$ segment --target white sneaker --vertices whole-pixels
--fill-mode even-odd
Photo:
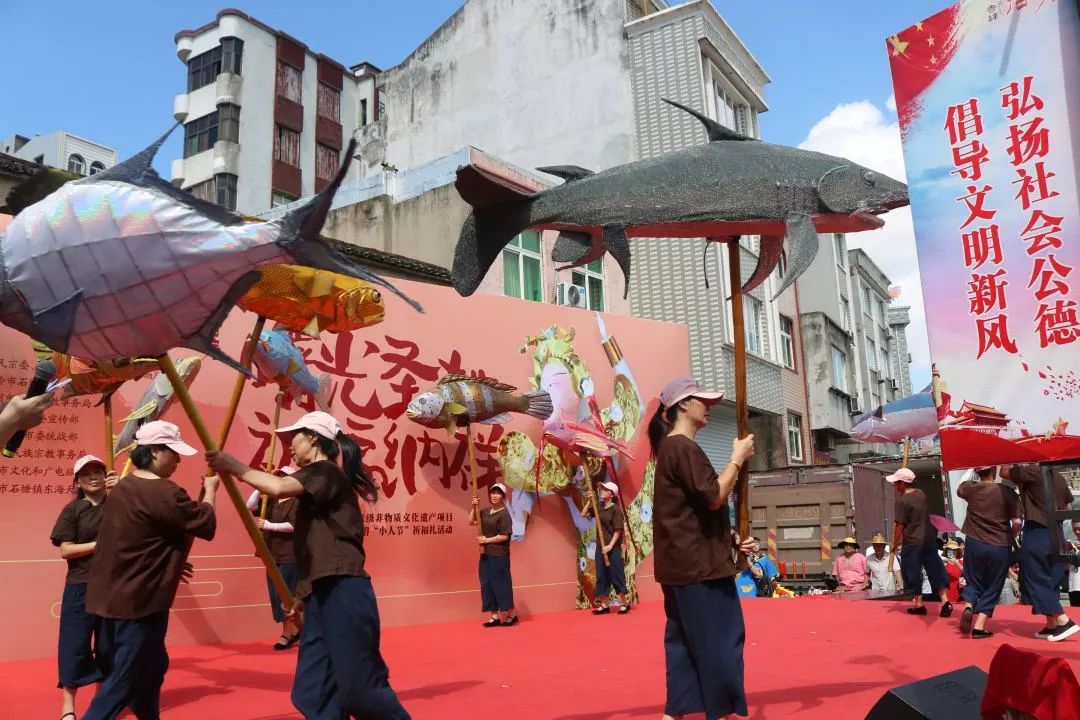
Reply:
[[[1068,624],[1057,628],[1054,631],[1048,639],[1051,642],[1057,642],[1062,641],[1080,631],[1080,626],[1071,620]]]

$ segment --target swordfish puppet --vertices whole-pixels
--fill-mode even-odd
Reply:
[[[551,259],[568,267],[579,267],[611,253],[623,272],[628,293],[631,265],[630,238],[729,238],[749,233],[763,236],[757,267],[743,287],[747,292],[764,282],[782,256],[787,236],[788,270],[778,295],[812,264],[818,248],[818,233],[853,232],[878,228],[885,224],[877,215],[908,204],[907,185],[839,157],[763,142],[731,131],[706,116],[670,100],[664,101],[695,116],[706,127],[709,143],[596,172],[576,166],[539,167],[539,171],[562,178],[565,183],[530,195],[497,179],[472,164],[458,169],[456,184],[460,196],[474,208],[461,230],[452,271],[454,287],[465,297],[476,291],[497,255],[518,234],[527,228],[560,231]]]
[[[388,288],[419,310],[419,306],[381,278],[356,265],[318,236],[334,195],[344,178],[357,141],[351,140],[337,177],[311,200],[275,221],[259,222],[196,197],[163,180],[151,167],[152,159],[172,129],[146,149],[125,162],[90,177],[68,183],[20,212],[0,237],[0,321],[59,352],[89,360],[159,356],[180,345],[213,357],[243,372],[247,372],[214,344],[214,336],[234,304],[260,277],[259,267],[290,263],[346,274]]]

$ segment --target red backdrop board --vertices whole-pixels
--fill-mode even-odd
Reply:
[[[383,622],[389,625],[445,622],[479,617],[475,533],[466,522],[471,499],[464,446],[442,430],[424,428],[403,417],[407,402],[449,372],[481,373],[528,391],[537,363],[525,347],[527,340],[554,326],[575,331],[574,358],[588,368],[606,418],[618,383],[594,313],[551,305],[483,295],[462,299],[449,289],[402,282],[402,287],[425,306],[427,314],[417,314],[394,298],[388,298],[385,323],[353,334],[296,339],[313,372],[333,375],[333,412],[363,447],[365,462],[381,486],[381,500],[365,509],[368,563],[378,594]],[[17,459],[0,459],[0,515],[7,542],[0,546],[0,600],[18,619],[18,630],[0,638],[0,660],[54,655],[65,566],[47,538],[61,507],[70,500],[71,463],[80,453],[104,454],[103,414],[96,397],[74,398],[51,410],[45,423],[31,432]],[[195,581],[179,590],[170,627],[170,643],[234,642],[276,636],[268,605],[265,576],[224,490],[219,496],[219,531],[214,542],[194,544]],[[563,499],[549,496],[532,512],[524,538],[512,546],[517,605],[524,614],[572,608],[578,600],[581,538]],[[642,397],[647,403],[672,376],[689,372],[688,341],[686,327],[605,314],[606,331],[618,341]],[[256,385],[247,387],[227,449],[245,460],[258,464],[267,450],[276,388]],[[214,361],[206,359],[191,389],[209,426],[217,434],[236,374]],[[27,338],[0,327],[0,392],[6,397],[24,390],[35,360]],[[539,445],[541,421],[517,415],[506,427],[478,426],[478,463],[484,483],[502,475],[497,454],[501,437],[518,430]],[[221,347],[237,358],[255,317],[236,310],[219,336]],[[650,506],[637,496],[644,470],[640,457],[627,478],[627,504],[633,501],[647,535]],[[131,411],[151,378],[126,384],[113,400],[116,421]],[[185,460],[175,478],[194,496],[204,469],[200,456]],[[177,404],[165,417],[180,425],[184,438],[197,446],[197,437]],[[643,597],[656,596],[649,559],[638,567]],[[291,421],[307,410],[287,403],[281,422]],[[173,352],[174,360],[192,353],[181,349]],[[640,539],[644,548],[652,547],[650,537]]]

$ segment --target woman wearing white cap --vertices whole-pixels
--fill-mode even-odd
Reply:
[[[940,617],[950,617],[953,607],[948,598],[949,581],[942,557],[938,551],[936,530],[931,522],[925,492],[912,486],[917,476],[909,468],[901,468],[884,479],[890,483],[900,483],[901,493],[895,503],[895,520],[902,528],[902,545],[900,549],[900,566],[905,594],[913,597],[914,605],[906,611],[914,615],[927,615],[922,596],[923,584],[922,575],[925,570],[933,594],[937,594],[941,601]]]
[[[87,587],[86,611],[106,618],[103,629],[111,648],[110,670],[82,720],[112,720],[128,706],[137,718],[157,718],[160,714],[160,693],[169,662],[165,644],[169,613],[179,584],[188,571],[185,567],[189,535],[211,541],[216,533],[215,499],[219,483],[218,477],[203,478],[203,500],[194,502],[185,490],[171,480],[183,456],[194,456],[197,451],[183,441],[176,425],[163,421],[151,421],[138,429],[130,456],[134,470],[110,491],[107,511],[102,518]]]
[[[470,515],[470,525],[475,526],[479,515],[481,526],[481,533],[477,538],[480,554],[478,571],[481,589],[482,611],[490,614],[489,619],[484,623],[484,627],[512,626],[518,623],[518,617],[515,610],[510,559],[510,539],[512,531],[512,520],[505,506],[506,487],[501,483],[494,483],[489,490],[489,509],[480,510],[478,499],[474,498],[472,511]]]
[[[618,492],[618,486],[612,481],[603,481],[598,484],[600,500],[599,516],[598,520],[606,546],[602,547],[597,541],[594,556],[596,579],[595,597],[601,606],[593,610],[594,615],[610,614],[609,602],[612,586],[617,593],[620,601],[619,614],[627,614],[630,609],[628,598],[624,564],[621,548],[624,526],[624,520],[621,509],[615,502]],[[592,512],[591,502],[587,502],[581,515],[588,517]],[[606,555],[608,559],[608,564],[603,560]]]
[[[292,693],[293,704],[307,718],[362,718],[404,720],[409,718],[389,683],[389,672],[379,650],[380,626],[377,604],[370,577],[365,569],[364,530],[359,498],[374,503],[378,487],[363,465],[360,449],[329,413],[316,411],[277,431],[288,438],[294,463],[300,468],[291,476],[279,477],[250,467],[224,452],[210,452],[206,458],[216,471],[231,474],[272,498],[296,497],[298,503],[293,534],[297,565],[296,597],[304,601],[304,621]]]
[[[653,512],[655,577],[662,587],[667,621],[665,631],[666,687],[665,719],[679,718],[688,714],[703,713],[711,720],[732,714],[747,715],[743,658],[745,628],[735,582],[737,571],[732,552],[739,539],[732,533],[727,502],[742,466],[754,453],[753,435],[734,441],[730,460],[718,474],[694,437],[708,422],[709,408],[723,399],[721,394],[706,392],[692,378],[676,378],[660,394],[661,405],[649,424],[649,439],[656,462]],[[739,545],[740,552],[749,553],[752,540]]]
[[[254,522],[262,532],[270,553],[290,592],[295,592],[297,571],[293,539],[296,511],[298,504],[295,498],[267,499],[265,520],[260,513],[255,515]],[[275,622],[282,624],[281,638],[273,645],[273,650],[284,650],[292,647],[299,641],[300,633],[292,617],[286,615],[281,598],[268,575],[267,583],[271,609]],[[247,506],[253,513],[259,508],[263,497],[257,489],[248,497]],[[275,475],[286,476],[295,474],[295,467],[285,466],[275,471]]]
[[[76,497],[62,509],[50,537],[53,545],[59,548],[61,557],[67,562],[67,573],[60,614],[58,651],[59,685],[63,691],[62,720],[68,716],[75,717],[74,704],[78,688],[102,681],[109,651],[101,633],[102,619],[85,611],[86,584],[106,498],[106,479],[116,477],[108,472],[104,462],[93,455],[85,455],[75,460],[73,472]]]

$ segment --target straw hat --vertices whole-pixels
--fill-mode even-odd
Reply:
[[[876,532],[868,543],[868,544],[872,545],[877,544],[888,544],[888,540],[879,532]]]
[[[861,548],[858,541],[851,537],[845,537],[841,542],[837,544],[837,549],[842,549],[846,546],[850,546],[857,550]]]
[[[959,544],[956,540],[949,540],[944,547],[945,550],[959,550],[961,546]]]

